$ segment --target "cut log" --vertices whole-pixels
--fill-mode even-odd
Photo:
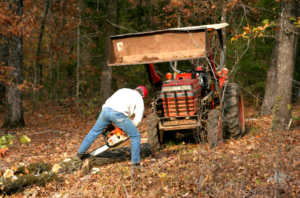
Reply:
[[[15,193],[23,191],[26,188],[34,186],[32,185],[44,186],[48,183],[58,179],[58,177],[55,173],[51,171],[51,165],[41,162],[28,165],[25,169],[25,166],[18,167],[18,170],[13,177],[5,178],[0,176],[0,194],[5,194],[9,195]],[[88,166],[83,167],[85,174],[88,174],[91,168],[111,164],[117,162],[125,161],[131,159],[131,148],[127,148],[125,147],[106,151],[96,156],[89,158],[89,163],[84,163]],[[59,174],[66,173],[70,173],[78,170],[82,168],[83,162],[77,158],[68,158],[58,164],[62,167],[58,171]],[[145,144],[141,144],[141,158],[142,158],[152,155],[152,149],[148,143],[143,143]]]
[[[79,170],[81,167],[83,162],[80,159],[76,158],[68,158],[63,161],[64,162],[62,162],[58,164],[62,166],[62,167],[59,171],[59,173],[69,173]]]
[[[40,174],[44,172],[50,171],[51,170],[51,166],[49,164],[42,162],[36,162],[38,163],[33,163],[27,166],[22,166],[18,167],[18,171],[14,173],[16,174],[14,175],[18,175],[23,174],[25,175],[30,174]]]
[[[52,172],[45,172],[39,175],[23,175],[17,176],[17,179],[15,180],[14,181],[13,177],[5,178],[1,178],[0,181],[0,194],[4,194],[10,195],[14,193],[21,192],[26,188],[34,186],[32,185],[45,186],[47,182],[48,183],[49,183],[55,180],[58,181],[58,178],[56,174]]]

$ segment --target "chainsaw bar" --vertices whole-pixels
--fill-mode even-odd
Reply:
[[[91,156],[96,156],[105,151],[109,149],[109,148],[111,148],[106,145],[99,147],[98,148],[94,150],[89,153]]]

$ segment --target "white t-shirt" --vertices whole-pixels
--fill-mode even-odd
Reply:
[[[131,117],[135,113],[135,117],[133,121],[136,126],[142,120],[143,116],[144,108],[144,104],[142,96],[136,91],[131,89],[125,88],[124,88],[115,92],[111,97],[107,99],[105,103],[102,107],[102,109],[106,107],[108,107],[114,109],[114,110],[122,113],[128,117]]]

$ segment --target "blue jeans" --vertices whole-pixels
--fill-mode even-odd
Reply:
[[[122,113],[106,107],[102,111],[95,125],[94,126],[87,135],[83,141],[79,149],[78,153],[84,154],[95,140],[102,132],[107,126],[113,122],[115,124],[125,132],[130,137],[131,141],[131,160],[133,164],[138,163],[140,163],[140,148],[141,136],[139,132],[136,127],[130,119]]]

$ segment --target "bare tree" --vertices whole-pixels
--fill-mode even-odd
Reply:
[[[107,21],[106,25],[104,29],[105,37],[105,48],[103,56],[102,69],[102,77],[100,85],[100,96],[99,105],[98,116],[102,110],[102,106],[105,102],[111,95],[112,75],[112,68],[107,65],[107,63],[109,55],[109,46],[110,36],[116,34],[116,27],[111,24],[117,24],[117,0],[108,0],[107,3]]]
[[[227,13],[226,0],[223,0],[223,4],[221,14],[221,23],[226,23],[227,21]],[[226,37],[227,33],[225,28],[223,31],[222,29],[222,35],[224,43],[224,57],[226,60]],[[222,68],[225,68],[226,66],[226,64],[224,64]],[[222,63],[223,59],[222,61],[222,55],[221,58],[220,62]]]
[[[287,126],[290,120],[291,116],[291,110],[292,94],[291,96],[292,88],[292,82],[294,67],[295,44],[297,39],[297,30],[295,26],[290,19],[292,17],[297,18],[299,6],[298,1],[294,0],[289,1],[281,1],[281,5],[279,27],[279,40],[280,42],[278,48],[277,74],[276,93],[275,98],[274,115],[272,125],[272,131],[279,131],[283,127]]]
[[[77,30],[77,59],[76,76],[76,99],[78,102],[79,98],[79,90],[80,80],[79,76],[80,62],[80,33],[81,17],[81,0],[79,0],[79,22]]]
[[[0,67],[2,66],[6,66],[8,65],[9,49],[9,39],[4,35],[1,36],[0,53]],[[0,105],[6,104],[5,103],[6,87],[4,83],[4,78],[2,81],[1,79],[1,75],[3,75],[0,70]]]
[[[279,32],[278,30],[275,34],[275,38],[273,47],[268,71],[266,87],[265,93],[261,109],[260,114],[261,115],[270,115],[273,113],[273,109],[275,101],[274,95],[276,94],[277,67],[278,53],[279,42],[278,38],[279,36]]]
[[[43,18],[41,24],[40,34],[38,40],[38,45],[36,55],[36,62],[34,76],[34,87],[35,87],[33,99],[33,112],[34,114],[37,98],[37,93],[38,77],[39,71],[40,73],[40,83],[41,81],[42,76],[41,74],[42,70],[42,66],[39,62],[41,51],[42,39],[43,37],[46,20],[47,15],[50,2],[50,0],[47,0],[44,11]]]
[[[8,128],[22,127],[26,125],[25,124],[23,115],[22,98],[22,92],[18,89],[18,85],[23,83],[22,75],[23,71],[23,40],[22,35],[11,35],[10,39],[9,48],[9,53],[8,66],[12,69],[10,74],[13,79],[11,83],[7,86],[7,96],[8,94],[7,103],[7,108],[5,121],[3,127]],[[17,24],[21,22],[22,18],[23,10],[23,0],[11,0],[11,3],[14,4],[11,8],[20,18]]]

